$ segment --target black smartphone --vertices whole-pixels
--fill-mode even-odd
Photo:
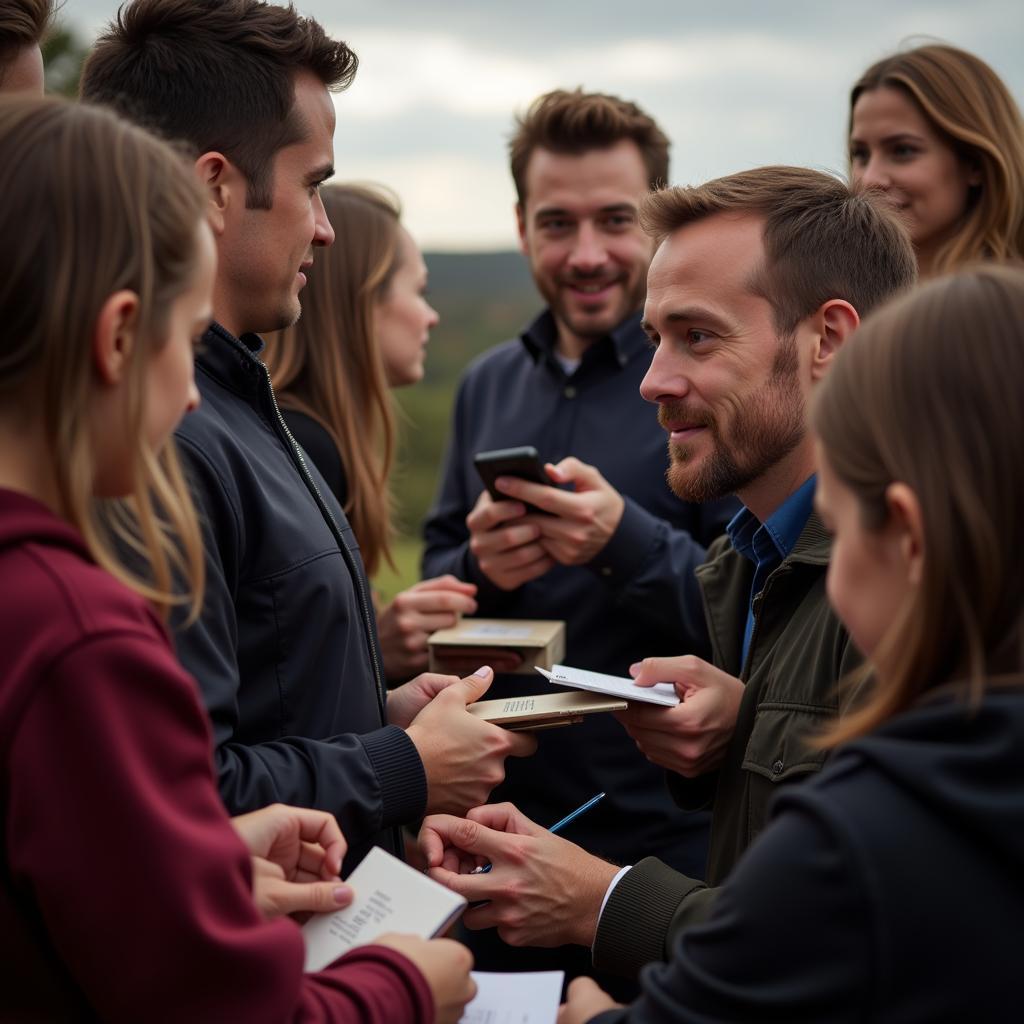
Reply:
[[[522,446],[476,453],[474,463],[487,490],[495,501],[515,500],[498,491],[494,485],[494,481],[501,476],[517,477],[532,482],[551,486],[552,482],[544,470],[537,451],[533,446]],[[542,512],[542,510],[525,502],[528,511]]]

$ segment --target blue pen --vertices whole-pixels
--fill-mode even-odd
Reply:
[[[549,828],[548,831],[553,834],[558,832],[577,818],[597,804],[606,794],[603,791],[590,799],[582,805],[568,814]],[[478,874],[490,872],[492,865],[488,864],[477,867],[470,874]]]

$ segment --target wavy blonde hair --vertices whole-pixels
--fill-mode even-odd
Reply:
[[[854,105],[864,92],[883,87],[897,89],[909,97],[930,124],[966,165],[979,170],[982,183],[972,189],[958,229],[936,254],[932,274],[950,273],[970,262],[982,259],[1024,259],[1024,122],[1016,102],[998,75],[982,59],[955,47],[933,44],[898,53],[873,64],[854,85],[850,97],[850,115],[847,136],[851,136]]]
[[[1024,578],[1014,557],[1024,544],[1024,408],[1020,392],[1024,374],[1024,268],[986,264],[953,276],[935,280],[872,313],[841,352],[816,397],[811,418],[831,470],[857,496],[864,528],[879,531],[888,520],[887,489],[892,482],[904,482],[921,502],[924,538],[923,580],[872,654],[876,680],[865,704],[842,720],[824,739],[827,746],[862,735],[911,705],[925,691],[945,682],[964,681],[969,698],[978,700],[991,677],[1024,669]]]
[[[393,533],[393,500],[389,484],[395,449],[395,417],[382,355],[374,332],[374,307],[387,291],[398,264],[400,209],[396,199],[381,189],[345,184],[322,189],[323,204],[338,239],[331,247],[320,250],[310,270],[301,319],[292,327],[268,337],[264,356],[280,405],[309,415],[327,431],[338,450],[349,486],[345,510],[357,538],[368,576],[372,577],[384,561],[392,565],[390,546]]]
[[[8,410],[42,417],[61,514],[80,531],[96,562],[167,615],[173,605],[188,604],[194,616],[201,604],[203,584],[202,542],[197,518],[171,441],[155,452],[145,443],[143,423],[146,372],[151,356],[164,344],[170,303],[190,285],[204,200],[183,159],[170,147],[105,110],[51,99],[0,98],[0,150],[9,155],[0,166],[0,355],[0,399]],[[95,394],[91,337],[104,301],[122,289],[139,296],[139,320],[131,352],[128,436],[134,439],[133,493],[117,501],[95,499],[96,456],[89,420]]]

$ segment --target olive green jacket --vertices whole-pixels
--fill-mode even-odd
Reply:
[[[746,683],[734,732],[719,771],[690,780],[672,774],[669,785],[680,807],[695,810],[711,806],[713,814],[706,880],[687,878],[653,857],[642,860],[620,879],[601,914],[593,954],[596,969],[633,977],[646,962],[664,959],[677,932],[707,919],[716,889],[766,823],[770,801],[781,785],[796,782],[821,769],[826,752],[810,748],[804,740],[840,713],[838,681],[860,663],[860,657],[826,600],[825,583],[831,541],[813,512],[789,556],[771,573],[753,603],[754,625],[746,663],[741,665],[742,645],[754,565],[723,536],[710,547],[707,561],[698,570],[715,665]]]

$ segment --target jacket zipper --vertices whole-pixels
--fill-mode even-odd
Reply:
[[[278,425],[287,439],[298,464],[307,487],[315,498],[322,514],[329,523],[350,573],[356,585],[370,657],[373,668],[379,707],[383,725],[387,725],[386,696],[381,669],[373,640],[374,628],[369,615],[369,608],[363,576],[345,542],[339,526],[308,469],[301,448],[295,440],[281,414],[272,385],[271,377],[265,365],[260,362]]]

